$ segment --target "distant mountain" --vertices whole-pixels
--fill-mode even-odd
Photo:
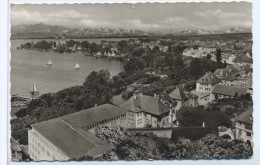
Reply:
[[[62,26],[53,26],[40,23],[41,24],[26,25],[22,25],[12,26],[11,29],[11,38],[15,38],[13,39],[20,38],[54,38],[56,34],[65,34],[70,38],[74,38],[95,37],[107,37],[112,36],[110,37],[138,36],[147,35],[148,33],[142,31],[133,29],[134,30],[128,30],[117,28],[118,29],[104,28],[70,28]]]
[[[242,27],[229,27],[231,28],[227,28],[225,31],[225,33],[246,33],[251,32],[251,29]]]
[[[40,23],[41,24],[26,25],[22,25],[12,26],[11,29],[11,38],[17,39],[22,38],[54,38],[57,33],[60,34],[65,34],[70,38],[75,38],[98,37],[121,37],[142,36],[155,36],[166,35],[170,33],[162,32],[148,32],[140,30],[134,30],[136,29],[129,30],[118,28],[114,29],[108,28],[70,28],[63,26],[53,26]],[[244,28],[240,27],[229,27],[229,28],[218,30],[220,31],[209,31],[202,29],[190,29],[178,30],[180,31],[175,30],[170,34],[172,35],[199,35],[212,34],[235,33],[246,33],[251,32],[251,29]]]

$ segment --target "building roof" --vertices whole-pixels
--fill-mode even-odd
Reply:
[[[217,78],[215,74],[210,72],[205,72],[207,73],[198,80],[196,81],[199,83],[209,84],[213,85],[216,84],[221,81],[221,80]]]
[[[79,158],[83,156],[91,156],[95,157],[100,155],[104,153],[113,148],[114,147],[98,138],[89,132],[87,127],[92,124],[112,118],[126,113],[128,111],[120,107],[109,104],[105,104],[85,110],[84,110],[64,116],[46,121],[31,125],[33,129],[34,129],[43,136],[49,141],[64,152],[69,158]]]
[[[92,134],[86,130],[85,130],[78,126],[68,121],[64,120],[60,118],[55,118],[57,119],[53,119],[32,125],[32,128],[42,135],[44,137],[54,145],[60,149],[70,158],[79,158],[85,156],[91,156],[95,157],[100,155],[104,153],[113,148],[113,146],[109,145],[107,142],[103,141]]]
[[[242,55],[238,57],[235,59],[235,62],[239,63],[238,62],[252,63],[253,63],[253,59],[245,55]]]
[[[230,70],[233,74],[237,74],[241,72],[241,69],[236,65],[228,65],[228,67],[227,65],[225,69]]]
[[[253,112],[253,108],[251,108],[247,110],[237,117],[236,120],[242,122],[250,124],[254,123],[253,122],[252,114]]]
[[[99,106],[98,106],[85,110],[84,110],[74,113],[67,115],[61,117],[61,119],[72,122],[73,123],[83,128],[83,129],[87,129],[88,126],[105,120],[110,119],[117,116],[122,115],[127,113],[127,110],[122,108],[121,107],[109,104],[104,104]]]
[[[234,75],[233,76],[233,72],[229,69],[217,69],[214,73],[218,78],[228,81],[232,81],[236,79]]]
[[[159,98],[155,97],[147,96],[148,95],[138,94],[140,95],[135,95],[133,96],[127,101],[121,105],[119,106],[121,107],[129,110],[135,112],[146,112],[155,115],[159,116],[163,114],[168,113],[170,110],[170,108],[162,102]]]
[[[169,94],[171,98],[175,99],[176,100],[183,100],[183,101],[188,99],[188,98],[184,92],[184,88],[181,86],[177,86],[175,90]]]
[[[229,96],[233,96],[231,97],[235,96],[236,92],[238,95],[238,97],[244,94],[246,94],[247,90],[247,88],[234,86],[222,85],[216,85],[212,92],[212,93],[217,94],[225,95]]]

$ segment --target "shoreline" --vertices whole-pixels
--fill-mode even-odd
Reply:
[[[78,37],[69,37],[66,39],[100,39],[105,38],[103,39],[114,38],[155,38],[153,37],[160,38],[172,38],[177,37],[175,38],[182,37],[192,37],[209,36],[216,36],[221,35],[219,36],[228,35],[253,35],[253,33],[251,32],[246,32],[244,33],[227,33],[209,34],[179,34],[173,35],[175,34],[157,35],[145,35],[127,36],[100,36]],[[11,35],[10,40],[15,40],[32,39],[55,39],[55,37],[21,37],[12,37]]]

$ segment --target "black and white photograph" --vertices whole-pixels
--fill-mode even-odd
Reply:
[[[67,161],[170,160],[231,160],[250,159],[254,156],[253,150],[255,141],[253,129],[253,63],[252,2],[206,2],[138,3],[116,3],[28,4],[10,4],[10,113],[10,139],[9,154],[12,162]]]

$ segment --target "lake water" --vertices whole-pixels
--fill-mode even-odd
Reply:
[[[123,64],[119,61],[110,60],[106,59],[96,59],[89,57],[84,56],[82,53],[61,54],[53,52],[45,52],[30,50],[17,50],[16,48],[22,44],[33,41],[35,43],[41,40],[29,39],[27,40],[11,40],[11,94],[16,94],[21,95],[30,96],[29,91],[33,83],[35,83],[40,94],[48,93],[52,92],[56,92],[65,88],[77,85],[82,85],[85,79],[90,72],[94,71],[98,71],[102,69],[107,69],[111,72],[111,76],[116,75],[123,70]],[[86,39],[87,41],[92,42],[100,43],[101,39]],[[50,69],[46,64],[50,58],[53,64]],[[80,66],[80,70],[77,72],[74,68],[77,62]],[[108,40],[114,40],[112,39],[105,39]]]

